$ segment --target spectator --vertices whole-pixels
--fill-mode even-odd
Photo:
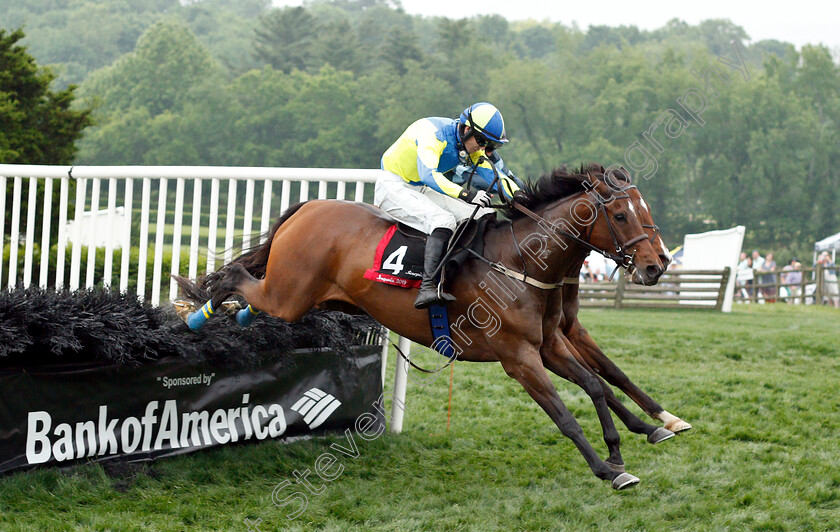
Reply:
[[[748,257],[746,253],[742,252],[740,256],[740,261],[738,265],[736,277],[736,283],[739,288],[739,292],[744,300],[749,300],[751,293],[754,275],[753,272],[752,257]]]
[[[761,270],[764,263],[765,259],[761,257],[758,250],[753,250],[752,255],[752,262],[754,270]]]
[[[581,282],[591,283],[598,281],[593,274],[588,260],[584,260],[584,262],[580,272]]]
[[[776,280],[776,275],[775,271],[777,267],[773,253],[767,253],[766,258],[764,259],[762,264],[758,269],[763,272],[770,272],[769,274],[761,275],[759,278],[759,284],[770,285],[761,289],[766,302],[770,303],[775,302],[776,294],[775,286]]]
[[[782,280],[788,293],[791,297],[787,298],[787,303],[797,303],[797,296],[799,296],[801,291],[801,284],[802,280],[801,263],[794,257],[789,264],[783,268],[783,271],[788,272],[782,274]]]
[[[832,305],[836,308],[840,308],[840,297],[838,297],[838,289],[837,274],[834,263],[831,260],[830,254],[824,250],[819,256],[817,263],[822,265],[823,293],[823,300]]]

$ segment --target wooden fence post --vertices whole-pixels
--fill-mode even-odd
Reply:
[[[804,305],[806,304],[805,298],[806,294],[806,288],[807,280],[806,275],[807,271],[803,268],[799,270],[802,272],[800,283],[801,304]]]
[[[817,263],[815,272],[816,272],[815,305],[821,305],[823,301],[824,285],[824,269],[822,263]]]
[[[716,303],[715,308],[716,311],[721,311],[725,297],[729,279],[730,273],[730,267],[725,267],[721,275],[721,281]]]
[[[758,293],[759,277],[757,273],[758,270],[752,269],[753,275],[752,274],[753,280],[751,293],[749,296],[753,303],[757,303],[758,299],[757,295]]]
[[[622,309],[622,302],[624,294],[626,282],[623,268],[621,268],[619,272],[619,277],[617,283],[615,301],[615,309]]]

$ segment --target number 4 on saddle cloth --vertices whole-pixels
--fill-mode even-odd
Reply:
[[[402,288],[418,288],[422,280],[424,252],[427,234],[398,222],[388,229],[377,246],[372,267],[365,272],[363,278]],[[465,220],[456,228],[455,235],[460,235],[457,242],[449,242],[449,248],[456,246],[447,259],[442,272],[442,279],[451,278],[460,265],[471,255],[471,251],[481,256],[483,252],[485,231],[488,223],[496,218],[494,214],[489,214],[478,220]],[[441,354],[452,360],[455,355],[455,350],[451,343],[448,314],[445,306],[434,305],[429,308],[430,324],[435,340],[432,347]],[[464,229],[463,224],[469,224]]]

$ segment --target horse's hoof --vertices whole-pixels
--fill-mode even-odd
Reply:
[[[173,302],[173,306],[176,312],[176,313],[183,322],[186,323],[189,317],[195,310],[195,304],[189,301],[181,300],[177,300]]]
[[[664,428],[673,432],[673,433],[677,433],[690,430],[693,428],[692,425],[678,418],[678,419],[668,424],[666,424]]]
[[[221,311],[223,315],[227,316],[234,315],[243,308],[239,301],[235,300],[231,300],[227,301],[224,301],[221,306]]]
[[[625,466],[622,462],[622,464],[617,464],[607,461],[605,461],[606,465],[612,470],[619,473],[625,473],[626,471]]]
[[[647,438],[648,442],[652,444],[656,444],[674,437],[675,433],[663,427],[657,427]]]
[[[640,482],[640,479],[628,473],[624,472],[619,475],[612,481],[612,485],[613,489],[618,490],[622,490],[634,486]]]

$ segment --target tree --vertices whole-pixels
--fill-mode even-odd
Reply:
[[[70,109],[75,97],[75,86],[56,92],[50,91],[50,84],[55,77],[51,71],[39,68],[24,46],[17,44],[24,36],[23,30],[16,30],[10,33],[0,29],[0,162],[34,164],[71,164],[76,154],[76,141],[81,138],[83,129],[91,124],[91,110],[87,108],[76,110]]]
[[[302,8],[272,9],[269,0],[48,0],[15,0],[3,19],[30,27],[31,52],[40,62],[57,61],[61,79],[84,79],[78,94],[98,102],[97,123],[79,144],[79,160],[87,164],[212,164],[371,167],[408,124],[422,116],[452,116],[472,102],[490,100],[504,112],[510,144],[501,153],[512,169],[523,177],[533,177],[562,164],[623,163],[627,149],[639,141],[659,164],[655,177],[637,179],[668,243],[680,242],[683,233],[744,223],[748,228],[746,245],[783,252],[837,230],[840,195],[840,69],[826,48],[806,46],[799,52],[787,42],[763,41],[743,47],[741,54],[751,73],[748,81],[716,58],[732,56],[731,41],[749,41],[743,29],[727,20],[709,20],[693,25],[676,19],[653,31],[632,26],[579,28],[534,21],[508,23],[503,17],[477,15],[461,19],[407,15],[395,0],[308,0]],[[704,88],[707,81],[715,88],[704,97],[703,124],[689,117],[678,102],[686,90]],[[682,131],[670,136],[661,122],[672,111],[689,121]],[[713,66],[726,76],[708,81],[699,77]],[[7,117],[18,100],[4,98],[0,103]],[[111,64],[87,76],[88,70]]]
[[[174,125],[170,115],[181,115],[189,104],[216,101],[207,96],[207,86],[223,84],[221,68],[187,28],[178,23],[162,22],[149,29],[140,39],[134,52],[126,55],[112,65],[98,71],[87,80],[82,88],[82,95],[98,102],[97,116],[101,125],[81,143],[82,158],[86,164],[196,164],[195,150],[178,150],[173,147],[166,148],[162,143],[178,145],[188,138],[199,145],[206,145],[208,135],[213,135],[214,129],[203,131],[187,131]],[[163,139],[159,131],[168,131],[178,138]],[[222,128],[225,122],[221,118],[215,128]],[[151,142],[152,138],[161,142]]]
[[[54,92],[49,89],[55,76],[51,71],[39,68],[26,49],[17,43],[25,36],[21,29],[10,33],[0,30],[0,163],[45,164],[71,164],[76,156],[76,142],[82,135],[84,128],[91,124],[91,109],[71,109],[75,89],[72,85],[62,91]],[[43,202],[37,202],[35,220],[26,220],[27,226],[43,218]],[[52,227],[57,228],[58,209],[52,211]],[[22,199],[21,212],[27,213],[28,200],[25,195]],[[54,205],[59,201],[59,190],[55,188],[52,200]],[[5,193],[9,195],[14,181],[9,179]],[[39,197],[43,197],[43,190],[39,190]]]
[[[806,45],[802,49],[802,61],[797,81],[797,93],[802,95],[816,112],[817,118],[809,125],[816,138],[811,147],[812,151],[807,166],[807,181],[811,190],[815,191],[812,218],[813,236],[817,238],[834,233],[840,223],[840,215],[837,211],[837,205],[840,198],[840,153],[837,148],[840,137],[840,79],[840,69],[834,63],[828,49],[823,46]]]
[[[113,62],[133,49],[138,38],[148,26],[168,12],[172,13],[180,8],[178,0],[129,0],[65,1],[17,0],[4,3],[13,5],[7,18],[6,7],[0,9],[3,13],[3,21],[26,26],[27,32],[26,42],[31,52],[42,65],[56,65],[56,85],[62,87],[69,83],[80,84],[90,72]]]
[[[317,49],[317,57],[321,67],[326,63],[338,70],[351,71],[357,73],[362,72],[364,67],[359,40],[346,19],[322,24]]]
[[[134,51],[121,57],[117,62],[94,73],[82,87],[83,96],[101,96],[104,111],[126,110],[130,107],[146,107],[152,116],[182,105],[190,96],[190,88],[222,75],[220,67],[189,29],[179,22],[162,22],[153,26],[140,38]]]
[[[731,43],[736,42],[742,45],[743,41],[749,40],[749,37],[743,28],[736,25],[727,19],[711,19],[701,22],[697,27],[697,31],[700,37],[706,44],[711,52],[717,56],[724,56],[730,53]]]
[[[419,61],[423,59],[423,53],[419,46],[416,33],[409,29],[399,28],[392,28],[388,33],[386,41],[381,52],[383,61],[390,66],[401,75],[405,74],[408,68],[407,63],[410,61]]]
[[[278,70],[288,73],[293,69],[304,70],[311,65],[315,51],[314,43],[317,36],[317,21],[304,7],[295,7],[272,11],[261,20],[261,25],[255,30],[256,34],[255,53],[258,59]]]

